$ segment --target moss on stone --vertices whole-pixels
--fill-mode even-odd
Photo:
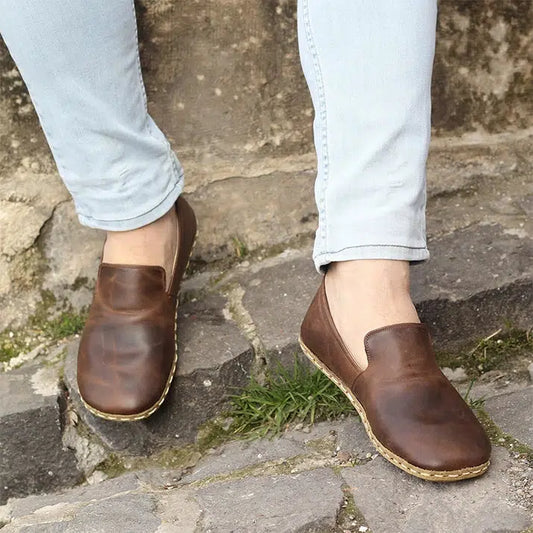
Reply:
[[[238,480],[247,477],[252,477],[280,475],[287,475],[309,470],[311,468],[305,468],[305,460],[309,458],[303,454],[286,459],[280,459],[257,464],[250,465],[243,468],[229,472],[214,475],[197,481],[193,481],[190,485],[201,487],[218,482],[224,482]],[[326,465],[320,464],[319,467],[331,465]]]
[[[112,453],[101,463],[97,466],[96,470],[102,472],[109,478],[116,477],[126,472],[144,470],[155,468],[169,469],[190,468],[194,466],[202,456],[196,445],[192,444],[180,447],[164,449],[149,456],[143,457],[138,457],[122,456],[117,453]]]
[[[485,410],[481,408],[477,408],[476,413],[484,428],[492,444],[498,446],[502,446],[509,450],[509,451],[519,455],[527,460],[533,466],[533,449],[530,447],[522,443],[510,435],[501,430],[491,418]]]
[[[476,377],[485,372],[496,369],[506,368],[521,355],[533,353],[533,336],[531,332],[518,329],[511,326],[505,326],[493,334],[476,342],[465,349],[458,352],[438,352],[437,357],[439,364],[444,367],[457,368],[462,366],[471,377]]]
[[[54,317],[54,310],[57,306],[57,301],[54,295],[49,291],[41,291],[41,300],[32,316],[29,318],[26,326],[15,330],[10,330],[0,333],[0,362],[7,362],[20,354],[29,352],[41,344],[47,345],[78,333],[82,331],[86,318],[86,310],[77,312],[68,307]]]
[[[112,453],[98,466],[96,470],[102,472],[109,478],[113,478],[123,474],[128,470],[125,465],[123,459],[117,454]]]
[[[330,435],[327,435],[321,438],[310,440],[306,442],[306,446],[315,453],[324,454],[332,456],[335,452],[336,444],[335,439],[330,438]]]
[[[200,426],[197,434],[196,443],[198,450],[202,453],[209,449],[220,445],[229,440],[230,440],[231,436],[229,429],[225,428],[223,422],[219,419],[215,419],[207,422]]]
[[[356,507],[353,495],[348,485],[344,484],[342,489],[344,496],[344,501],[338,514],[336,522],[342,531],[357,531],[362,526],[367,527],[366,532],[368,533],[372,533],[362,512]]]
[[[137,458],[132,461],[131,465],[129,465],[130,469],[141,470],[151,467],[157,467],[166,469],[189,468],[193,467],[202,456],[198,449],[195,445],[187,445],[183,447],[165,449],[149,457],[143,458]]]

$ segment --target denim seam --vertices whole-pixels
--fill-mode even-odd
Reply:
[[[323,174],[322,178],[323,182],[320,192],[320,198],[317,198],[317,204],[323,203],[321,207],[319,204],[319,211],[322,209],[323,222],[321,236],[325,248],[327,248],[327,216],[326,209],[327,203],[326,194],[329,175],[329,159],[327,137],[327,114],[325,92],[325,88],[317,48],[313,39],[311,25],[309,10],[309,1],[305,0],[303,4],[304,8],[303,14],[305,31],[307,43],[313,59],[313,63],[315,78],[317,86],[319,110],[320,128],[322,151],[322,166]]]
[[[183,169],[178,169],[173,152],[172,148],[167,138],[165,136],[163,141],[154,135],[150,125],[146,90],[142,74],[139,46],[138,23],[135,8],[135,0],[131,0],[131,5],[134,22],[134,41],[136,48],[136,61],[138,80],[141,92],[141,98],[142,98],[145,111],[145,128],[147,133],[155,140],[165,146],[167,153],[167,160],[166,164],[169,175],[178,176],[177,182],[178,184],[183,177]]]
[[[134,35],[133,37],[136,48],[136,63],[137,69],[138,79],[140,86],[141,92],[141,96],[146,114],[146,119],[148,116],[148,112],[147,97],[143,79],[141,65],[139,48],[138,25],[136,13],[135,8],[135,4],[134,0],[131,0],[131,7],[133,16],[134,24]],[[148,127],[148,120],[146,120],[146,127],[147,131],[151,134]]]

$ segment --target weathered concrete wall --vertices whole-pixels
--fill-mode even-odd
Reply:
[[[194,151],[206,146],[231,157],[257,151],[264,155],[281,155],[305,152],[311,150],[310,103],[297,54],[295,1],[208,0],[201,2],[172,2],[162,9],[157,1],[145,1],[140,17],[147,87],[153,113],[179,147]],[[440,1],[437,44],[433,86],[433,125],[437,133],[454,134],[476,130],[493,132],[533,126],[533,4],[528,0]]]
[[[143,66],[151,112],[186,162],[192,162],[195,169],[208,180],[211,165],[217,170],[231,160],[239,171],[250,158],[300,154],[312,151],[311,127],[311,105],[298,60],[296,33],[296,0],[228,0],[176,1],[143,0],[138,7]],[[528,0],[479,0],[442,0],[440,6],[433,88],[433,124],[436,132],[449,135],[477,130],[493,132],[533,126],[533,4]],[[43,165],[42,157],[47,151],[27,94],[3,46],[0,51],[0,162],[2,168],[18,166],[31,154],[30,165]],[[202,181],[198,173],[191,172],[190,182]]]
[[[296,36],[296,0],[143,0],[137,4],[142,58],[150,111],[172,142],[187,170],[187,191],[200,214],[200,233],[194,259],[200,262],[224,258],[232,253],[236,238],[255,250],[311,235],[316,223],[312,194],[314,166],[311,131],[312,108],[298,60]],[[25,87],[4,46],[0,42],[0,309],[0,332],[7,324],[18,325],[34,310],[43,288],[79,303],[86,302],[101,240],[100,234],[78,227],[66,192],[59,179]],[[433,86],[433,127],[437,136],[446,137],[475,132],[479,139],[488,134],[533,128],[533,2],[523,0],[495,1],[442,0],[440,6]],[[437,182],[439,169],[433,172]],[[226,215],[230,207],[234,217]]]
[[[439,3],[440,9],[433,86],[433,124],[437,133],[461,133],[465,131],[484,130],[491,132],[531,127],[533,123],[533,4],[530,0],[477,0],[444,0]]]

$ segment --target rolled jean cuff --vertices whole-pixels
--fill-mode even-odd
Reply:
[[[329,263],[342,261],[372,259],[401,260],[417,263],[426,261],[430,255],[427,247],[413,247],[398,245],[385,244],[381,245],[369,245],[351,246],[337,251],[317,253],[313,257],[316,269],[320,273],[325,273],[326,267]]]
[[[88,227],[108,231],[125,231],[137,229],[151,223],[165,215],[173,206],[182,192],[184,185],[183,171],[178,174],[178,175],[173,187],[163,197],[155,198],[152,203],[152,207],[143,213],[129,218],[124,218],[113,220],[101,220],[78,213],[78,218],[81,224]]]

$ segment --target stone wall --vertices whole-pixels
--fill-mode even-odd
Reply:
[[[312,107],[299,65],[296,37],[296,0],[145,0],[137,4],[143,65],[150,111],[177,150],[187,170],[187,190],[198,208],[202,219],[195,260],[205,263],[232,255],[235,241],[244,240],[249,249],[279,245],[311,234],[316,223],[311,189],[314,167],[311,132]],[[36,308],[43,288],[76,304],[87,303],[102,236],[77,226],[68,195],[62,186],[23,83],[4,46],[0,44],[0,307],[0,329],[21,324]],[[533,126],[533,4],[528,0],[495,1],[444,0],[440,4],[433,86],[433,125],[436,136],[483,135],[527,129]],[[241,216],[227,222],[229,207]]]
[[[175,1],[145,0],[138,5],[142,61],[151,112],[185,162],[191,162],[202,176],[191,172],[190,181],[196,184],[210,179],[210,167],[231,161],[242,175],[242,159],[306,154],[312,150],[311,127],[311,104],[299,65],[296,36],[296,0],[231,0]],[[471,131],[497,132],[533,126],[533,4],[528,0],[496,1],[442,0],[440,6],[433,86],[433,126],[437,134],[455,135]],[[0,50],[0,163],[3,169],[17,167],[28,157],[39,159],[48,153],[29,99],[13,64],[2,46]],[[223,172],[232,173],[225,164]]]

